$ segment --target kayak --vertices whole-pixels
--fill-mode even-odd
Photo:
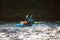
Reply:
[[[22,21],[19,23],[15,25],[18,27],[23,27],[28,25],[28,22],[26,21]]]
[[[17,27],[24,27],[24,24],[16,24]]]
[[[42,24],[43,22],[36,21],[31,24],[30,23],[29,25],[27,21],[21,21],[20,23],[16,24],[17,27],[21,27],[28,26],[32,26],[34,24]]]
[[[42,24],[44,22],[35,21],[34,24]]]

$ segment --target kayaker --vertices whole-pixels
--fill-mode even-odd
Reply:
[[[33,16],[31,15],[26,15],[26,20],[28,23],[28,25],[32,25],[32,24],[34,21]]]

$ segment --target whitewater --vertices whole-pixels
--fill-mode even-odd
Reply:
[[[37,24],[33,24],[32,26],[18,27],[15,25],[18,24],[14,22],[12,23],[0,23],[0,40],[60,40],[60,25],[59,24],[49,23]]]

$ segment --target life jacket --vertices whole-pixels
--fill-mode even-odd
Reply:
[[[20,24],[25,24],[25,25],[29,23],[26,21],[21,21]]]

